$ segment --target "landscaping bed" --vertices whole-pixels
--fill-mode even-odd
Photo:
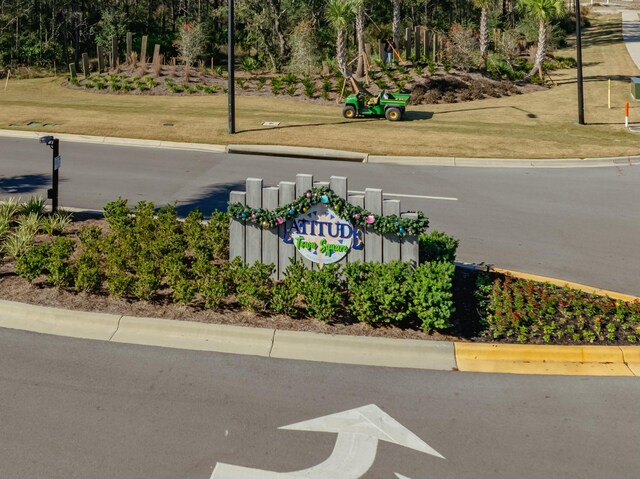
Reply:
[[[411,104],[416,105],[444,103],[455,103],[522,94],[548,88],[543,85],[511,81],[507,79],[496,79],[482,73],[451,70],[426,70],[429,64],[417,62],[390,68],[382,64],[369,70],[370,83],[365,87],[375,96],[383,90],[411,93]],[[181,65],[164,65],[128,63],[110,72],[93,74],[86,78],[75,77],[66,84],[69,88],[108,94],[181,95],[226,95],[228,86],[227,72],[221,68],[187,68]],[[236,95],[242,95],[301,100],[321,104],[333,104],[343,95],[351,93],[349,85],[342,91],[344,80],[340,73],[303,77],[291,73],[279,74],[263,71],[236,71]]]
[[[421,264],[417,269],[400,262],[386,264],[354,263],[341,268],[329,266],[309,271],[300,263],[292,263],[283,281],[273,282],[269,265],[228,262],[228,214],[215,211],[206,224],[198,211],[179,221],[171,205],[156,211],[151,203],[140,202],[132,212],[122,199],[105,206],[105,219],[78,213],[72,219],[63,213],[52,215],[43,212],[44,201],[32,200],[23,205],[7,203],[0,205],[0,299],[71,309],[129,315],[338,334],[418,339],[492,341],[543,344],[635,344],[640,337],[640,302],[627,302],[590,295],[580,291],[511,278],[503,275],[453,267],[458,240],[437,232],[420,236]]]

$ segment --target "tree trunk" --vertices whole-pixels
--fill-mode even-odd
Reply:
[[[364,17],[362,8],[360,8],[356,15],[356,27],[358,50],[358,59],[356,73],[356,78],[362,78],[364,74]]]
[[[485,70],[487,66],[488,46],[488,8],[484,5],[481,10],[480,29],[480,50]]]
[[[392,26],[393,36],[394,48],[399,49],[400,41],[400,34],[401,12],[401,0],[392,0],[393,9],[393,13]]]
[[[540,20],[539,27],[539,32],[538,43],[534,66],[530,72],[525,78],[525,80],[528,80],[536,74],[536,72],[542,72],[543,63],[546,56],[547,46],[547,24],[545,20]]]
[[[347,72],[346,51],[346,33],[343,29],[338,29],[337,33],[336,46],[336,58],[337,66],[342,75],[346,78],[348,76]]]

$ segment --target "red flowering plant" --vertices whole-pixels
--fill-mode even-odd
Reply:
[[[570,344],[579,344],[636,343],[640,337],[640,301],[628,302],[595,295],[566,287],[562,288],[551,284],[518,279],[502,275],[496,275],[492,283],[479,287],[478,292],[485,328],[482,336],[500,341],[525,343]]]

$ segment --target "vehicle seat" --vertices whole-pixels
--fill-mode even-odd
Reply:
[[[379,94],[378,96],[372,97],[368,100],[367,101],[367,105],[372,106],[378,104],[380,99]]]

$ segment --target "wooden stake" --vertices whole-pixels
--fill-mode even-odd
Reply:
[[[7,69],[7,78],[6,78],[4,90],[6,91],[7,87],[8,87],[8,83],[11,72],[10,68],[8,71]]]
[[[608,83],[608,109],[611,109],[611,81],[609,78]]]
[[[339,97],[336,102],[337,104],[341,103],[342,99],[343,99],[344,93],[346,86],[347,79],[345,78],[343,82],[343,84],[341,92]]]

